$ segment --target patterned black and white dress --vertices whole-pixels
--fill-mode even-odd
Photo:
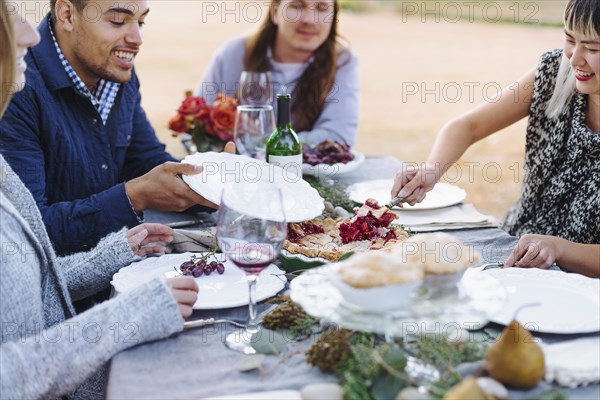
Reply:
[[[531,104],[526,139],[525,164],[525,176],[520,198],[507,215],[503,228],[515,236],[530,233],[552,235],[582,243],[600,243],[600,134],[591,130],[585,123],[585,114],[587,106],[587,95],[577,94],[573,97],[567,110],[556,120],[550,119],[544,114],[553,92],[560,63],[563,56],[562,50],[554,50],[543,55],[536,71],[533,100]]]

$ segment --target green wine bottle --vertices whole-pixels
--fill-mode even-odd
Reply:
[[[302,175],[302,145],[297,135],[291,127],[290,108],[291,97],[289,94],[281,95],[277,95],[277,126],[275,130],[268,139],[266,147],[266,159],[268,163],[278,165],[286,170],[286,173],[293,173],[301,177]]]

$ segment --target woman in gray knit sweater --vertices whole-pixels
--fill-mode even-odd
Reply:
[[[61,258],[56,256],[46,232],[42,219],[32,196],[4,159],[0,156],[0,315],[1,333],[0,356],[0,397],[5,398],[53,398],[63,396],[74,398],[103,398],[108,362],[117,352],[143,342],[164,338],[182,330],[184,321],[191,313],[198,289],[192,278],[177,278],[165,281],[156,279],[131,292],[101,304],[80,315],[75,314],[71,301],[85,297],[109,285],[112,275],[139,255],[157,250],[145,244],[170,238],[171,231],[167,227],[145,224],[129,231],[123,230],[105,237],[94,250]],[[40,41],[37,33],[21,15],[8,12],[5,0],[0,0],[0,80],[0,117],[10,99],[10,91],[23,86],[25,66],[23,59],[27,49]]]

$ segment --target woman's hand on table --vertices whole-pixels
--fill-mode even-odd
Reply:
[[[173,239],[173,229],[164,225],[155,223],[144,223],[127,230],[127,240],[134,254],[138,256],[145,256],[157,253],[162,253],[167,249],[160,243],[169,244]]]
[[[197,299],[198,291],[199,289],[194,279],[190,277],[176,277],[174,278],[168,278],[166,281],[167,286],[169,287],[173,296],[178,304],[179,310],[183,318],[186,319],[193,313],[193,306]]]
[[[413,205],[420,202],[424,199],[427,192],[431,190],[439,179],[439,172],[433,167],[423,164],[419,166],[405,164],[401,170],[397,172],[391,192],[392,199],[397,196],[403,198],[403,202]]]
[[[559,244],[554,237],[542,235],[527,234],[522,236],[508,258],[505,262],[505,267],[538,268],[547,269],[555,263],[561,250]]]
[[[578,243],[554,236],[528,234],[521,237],[518,243],[506,261],[504,265],[506,267],[541,268],[546,269],[555,263],[559,264],[560,268],[566,271],[578,273],[594,278],[600,278],[600,244],[590,244]]]

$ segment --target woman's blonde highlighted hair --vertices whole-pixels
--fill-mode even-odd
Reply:
[[[593,38],[600,38],[600,0],[569,0],[565,9],[564,20],[565,29],[574,32]],[[552,119],[557,119],[567,109],[572,98],[577,93],[575,74],[569,60],[564,55],[559,69],[553,94],[548,104],[546,111],[546,116]]]
[[[15,77],[16,64],[15,51],[14,30],[12,18],[8,11],[6,1],[0,0],[0,49],[3,49],[0,53],[0,117],[2,116],[9,102],[13,92],[13,84]]]

